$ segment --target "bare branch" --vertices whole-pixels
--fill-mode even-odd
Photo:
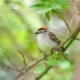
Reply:
[[[72,24],[76,14],[77,14],[77,10],[76,9],[73,13],[73,14],[70,21],[69,26],[71,29]]]
[[[80,38],[75,38],[75,40],[79,40],[80,42]]]
[[[11,64],[17,69],[18,69],[15,64],[11,61],[8,55],[4,52],[4,53],[8,59]]]
[[[62,19],[65,23],[70,33],[71,33],[71,31],[70,27],[64,18],[62,16]]]
[[[64,18],[61,16],[61,18],[65,23],[70,33],[71,33],[71,31],[70,27]],[[55,13],[57,13],[56,10]]]
[[[24,66],[27,64],[25,58],[25,57],[22,52],[21,52],[18,50],[17,50],[21,55],[23,59]]]
[[[38,80],[49,71],[52,67],[53,66],[49,66],[40,76],[35,79]]]
[[[14,70],[22,74],[24,73],[19,70],[11,67],[7,65],[2,61],[0,59],[0,63],[1,63],[8,69]]]

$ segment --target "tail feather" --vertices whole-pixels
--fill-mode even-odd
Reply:
[[[64,53],[65,49],[63,46],[61,49]]]

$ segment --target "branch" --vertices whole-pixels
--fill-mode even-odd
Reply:
[[[11,64],[17,69],[18,69],[16,65],[11,61],[8,55],[4,52],[4,53],[8,59]]]
[[[78,34],[80,31],[79,29],[78,29],[72,38],[69,42],[67,46],[65,48],[67,49],[76,38]]]
[[[22,74],[23,72],[20,71],[22,70],[19,70],[17,66],[10,60],[9,56],[5,53],[4,53],[8,59],[10,63],[15,67],[13,68],[11,67],[6,65],[4,62],[0,61],[1,62],[8,68],[9,68],[18,72]]]
[[[38,80],[45,74],[53,67],[51,66],[49,66],[40,76],[35,79]]]
[[[64,42],[60,44],[58,48],[59,49],[68,41],[73,37],[76,32],[76,31],[80,29],[80,21],[77,27],[75,27],[75,28],[71,34],[63,41]]]
[[[27,64],[25,58],[25,57],[22,52],[21,52],[18,50],[17,50],[21,55],[23,59],[24,66]]]
[[[76,14],[76,10],[75,9],[74,13],[71,18],[69,26],[68,24],[63,17],[61,17],[65,23],[70,33],[71,33],[71,29],[70,29],[72,25],[72,23]]]
[[[71,33],[71,30],[68,24],[63,17],[61,17],[62,19],[65,23],[70,33]]]
[[[75,40],[79,40],[80,42],[80,38],[75,38]]]
[[[71,33],[71,31],[70,27],[64,18],[61,16],[61,18],[65,23],[70,33]],[[57,14],[58,14],[55,10],[53,11]]]
[[[14,70],[22,74],[24,73],[19,70],[11,67],[7,65],[2,61],[0,59],[0,63],[1,63],[8,69]]]
[[[66,50],[74,40],[78,34],[80,30],[78,28],[74,36],[70,41],[66,47],[65,46],[65,50],[64,53]],[[36,78],[36,80],[38,80],[49,71],[52,67],[53,66],[49,66],[46,70],[47,71],[45,71]]]
[[[52,52],[56,52],[56,51],[61,49],[61,48],[65,43],[71,39],[71,37],[73,37],[75,33],[80,27],[80,22],[79,24],[73,31],[63,42],[64,43],[62,43],[56,48],[57,49]],[[29,65],[26,67],[26,71],[24,72],[26,72],[30,69],[36,65],[40,62],[44,60],[48,57],[52,55],[52,53],[51,53],[49,54],[48,54],[45,56],[39,59],[33,63]]]

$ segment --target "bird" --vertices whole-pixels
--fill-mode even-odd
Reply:
[[[41,27],[37,30],[38,31],[34,33],[37,35],[37,44],[40,50],[41,51],[45,53],[46,53],[53,50],[54,48],[58,47],[61,43],[61,42],[56,36],[56,35],[45,27]],[[63,51],[64,53],[65,49],[64,47],[63,47],[61,47],[61,51]],[[64,54],[62,52],[63,57],[67,59],[68,60]]]

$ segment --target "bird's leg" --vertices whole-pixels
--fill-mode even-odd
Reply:
[[[58,56],[57,60],[60,60],[60,50],[58,50]],[[55,54],[53,52],[53,50],[56,50],[56,48],[54,48],[51,50],[51,54]]]
[[[52,52],[57,49],[56,48],[52,48],[54,49],[51,49],[51,54],[55,54]]]

